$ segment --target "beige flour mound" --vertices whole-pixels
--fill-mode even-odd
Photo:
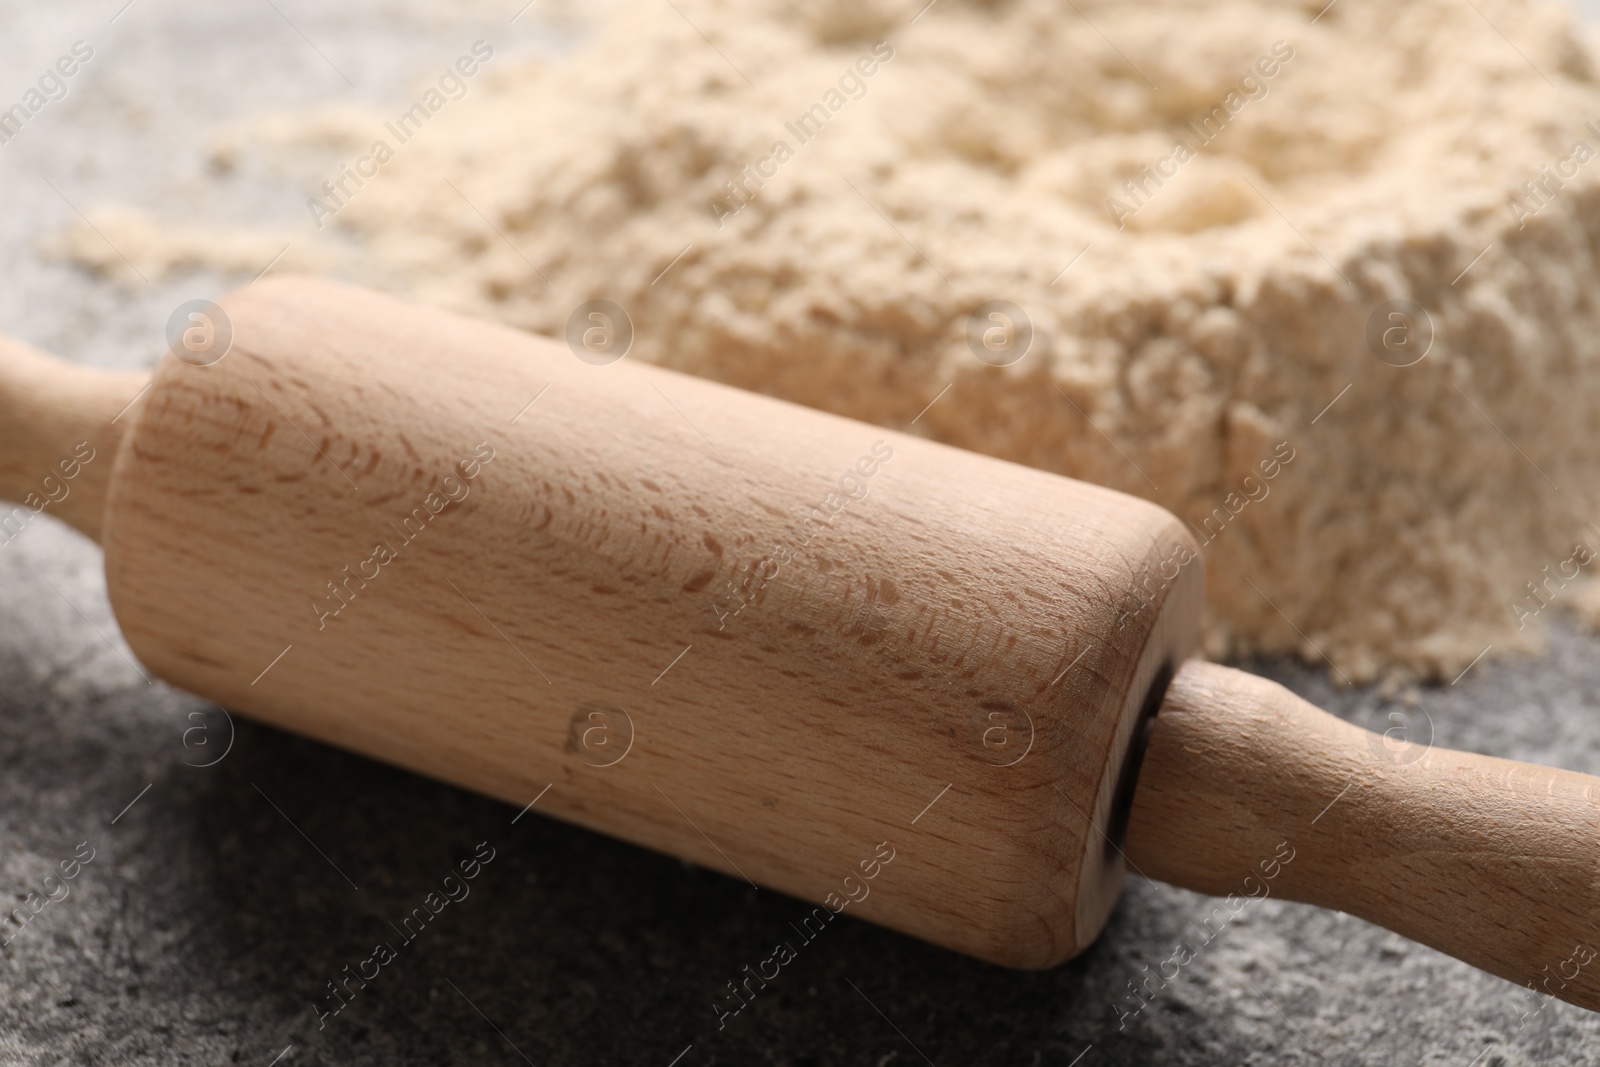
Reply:
[[[559,335],[578,303],[604,297],[626,308],[637,328],[634,356],[1099,483],[1152,498],[1191,522],[1207,548],[1210,653],[1286,650],[1324,657],[1351,680],[1397,668],[1450,677],[1485,649],[1535,648],[1544,609],[1587,564],[1571,564],[1579,539],[1599,553],[1599,469],[1585,432],[1600,421],[1600,161],[1600,91],[1591,54],[1565,11],[1515,0],[1303,3],[962,1],[879,0],[651,0],[623,8],[577,53],[557,61],[495,63],[404,145],[383,124],[304,118],[294,139],[344,144],[316,181],[356,166],[382,140],[394,154],[361,186],[319,196],[322,222],[360,237],[365,278],[441,304]],[[967,343],[969,315],[991,299],[1021,305],[1036,333],[1025,359],[1001,368],[979,361]],[[1401,297],[1423,305],[1434,337],[1424,360],[1406,368],[1379,362],[1367,340],[1371,315],[1401,361],[1425,333],[1378,306]]]

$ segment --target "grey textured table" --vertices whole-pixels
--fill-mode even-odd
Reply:
[[[546,820],[499,804],[221,714],[200,701],[146,682],[115,631],[94,546],[45,519],[0,549],[0,896],[14,907],[85,841],[94,858],[33,921],[0,931],[0,1056],[5,1064],[711,1064],[1340,1064],[1503,1065],[1600,1061],[1600,1018],[1554,1002],[1543,1008],[1512,986],[1351,918],[1267,899],[1242,913],[1135,1017],[1118,1018],[1127,987],[1197,933],[1213,906],[1202,897],[1134,879],[1105,936],[1081,960],[1042,974],[1007,973],[847,919],[830,927],[722,1030],[713,1009],[745,967],[765,958],[806,910],[800,902]],[[75,39],[92,41],[97,53],[70,91],[0,152],[0,329],[67,356],[106,366],[148,363],[174,306],[244,281],[196,271],[129,290],[52,260],[47,240],[97,201],[137,203],[161,218],[304,227],[303,190],[285,175],[245,173],[219,183],[206,175],[204,146],[220,122],[264,108],[339,100],[391,104],[416,77],[482,36],[508,54],[551,46],[534,12],[509,25],[519,3],[348,2],[324,11],[303,0],[246,0],[210,7],[157,0],[63,0],[47,8],[0,2],[0,98],[19,95]],[[1560,631],[1547,661],[1479,665],[1456,685],[1417,694],[1439,743],[1600,773],[1600,639]],[[402,944],[391,928],[484,840],[496,851],[461,901],[448,904],[417,940]],[[1320,673],[1281,663],[1254,665],[1322,705],[1363,724],[1381,723],[1392,708],[1375,691],[1336,691]],[[402,945],[369,985],[320,1028],[313,1000],[382,940]]]

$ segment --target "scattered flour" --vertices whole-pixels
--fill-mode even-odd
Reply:
[[[101,207],[91,213],[92,225],[80,225],[66,233],[51,252],[107,275],[135,284],[201,266],[252,277],[272,263],[275,268],[308,272],[324,271],[337,261],[331,251],[308,246],[295,233],[229,229],[165,223],[129,206]]]
[[[1295,650],[1357,680],[1394,670],[1449,677],[1482,652],[1537,648],[1539,630],[1513,603],[1600,518],[1600,465],[1588,437],[1600,420],[1600,168],[1575,149],[1600,150],[1600,89],[1590,48],[1564,9],[1516,0],[1246,2],[1051,0],[906,0],[649,0],[617,7],[576,51],[559,59],[501,61],[351,198],[327,232],[359,249],[343,273],[429,301],[558,336],[580,302],[606,297],[630,312],[638,357],[940,440],[1151,497],[1189,521],[1206,548],[1210,654]],[[295,174],[310,197],[339,161],[369,150],[389,115],[271,117],[269,137],[235,131],[217,148],[222,168],[249,151],[324,153]],[[977,359],[967,343],[969,315],[991,299],[1019,304],[1035,330],[1027,356],[1002,368]],[[1379,305],[1414,300],[1424,316]]]

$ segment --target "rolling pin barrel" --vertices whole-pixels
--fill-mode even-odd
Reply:
[[[264,721],[524,805],[539,796],[538,810],[824,904],[999,963],[1043,967],[1082,950],[1103,926],[1124,874],[1116,849],[1136,724],[1195,641],[1202,595],[1197,550],[1179,521],[1156,506],[1107,490],[627,360],[598,366],[545,339],[321,282],[268,279],[225,300],[233,348],[216,362],[165,358],[133,417],[109,493],[103,538],[110,598],[129,645],[159,677]],[[881,850],[896,857],[858,902],[849,897]]]
[[[57,514],[104,543],[110,600],[132,649],[161,678],[267,722],[688,859],[997,963],[1047,966],[1083,950],[1105,924],[1126,869],[1232,900],[1271,895],[1350,911],[1546,994],[1600,1009],[1600,821],[1595,778],[1463,753],[1395,748],[1257,677],[1192,660],[1203,588],[1198,548],[1175,517],[1142,500],[645,365],[589,363],[553,342],[326,283],[280,278],[229,297],[233,349],[216,361],[166,358],[150,380],[74,370],[0,342],[0,494],[16,500],[83,441],[104,453]]]

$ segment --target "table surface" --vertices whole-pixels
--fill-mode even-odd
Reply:
[[[69,890],[0,948],[0,1062],[26,1064],[734,1064],[1407,1064],[1497,1067],[1600,1060],[1600,1018],[1557,1002],[1539,1007],[1513,986],[1353,918],[1268,899],[1246,910],[1137,1016],[1118,1018],[1127,987],[1194,936],[1212,905],[1197,895],[1134,878],[1102,939],[1079,960],[1041,974],[1007,972],[850,920],[835,925],[723,1029],[713,1009],[742,969],[767,957],[805,909],[798,901],[563,825],[469,794],[223,714],[143,676],[115,629],[94,545],[44,519],[0,551],[0,899],[23,901],[61,861],[94,851]],[[245,0],[209,6],[152,0],[61,0],[47,7],[3,0],[0,11],[0,100],[8,104],[77,39],[96,49],[65,100],[50,104],[0,156],[0,329],[62,355],[101,366],[145,366],[161,348],[166,316],[184,300],[217,295],[247,279],[197,269],[130,288],[60,262],[52,241],[96,203],[127,203],[181,225],[229,224],[306,235],[305,188],[294,176],[249,167],[221,181],[207,171],[206,149],[221,124],[269,108],[404,101],[417,79],[483,37],[505,56],[560,47],[537,9],[512,22],[521,1],[349,0],[325,11],[306,0]],[[1558,627],[1546,660],[1479,664],[1456,684],[1414,693],[1413,721],[1430,723],[1436,743],[1600,773],[1600,639]],[[496,850],[463,900],[451,904],[337,1015],[320,1021],[311,1003],[347,965],[354,967],[481,841]],[[1370,689],[1336,689],[1323,672],[1279,662],[1250,665],[1341,715],[1368,726],[1407,706]]]

